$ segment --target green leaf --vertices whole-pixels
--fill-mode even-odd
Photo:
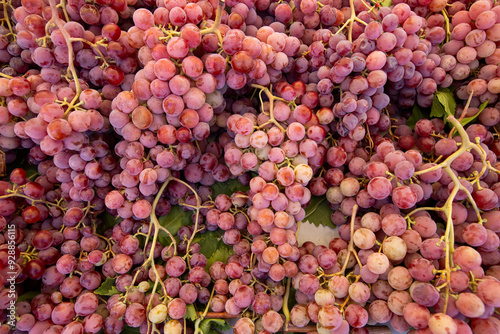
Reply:
[[[434,117],[441,118],[445,115],[445,111],[443,106],[439,101],[437,97],[437,92],[432,104],[431,109],[430,117]]]
[[[110,296],[121,293],[117,289],[115,285],[115,278],[112,278],[108,277],[101,285],[99,288],[94,291],[95,294],[107,296]]]
[[[456,105],[455,98],[453,92],[449,89],[445,88],[447,89],[441,89],[436,92],[436,95],[439,101],[442,105],[444,107],[444,111],[449,115],[455,115]]]
[[[213,254],[211,257],[207,258],[207,264],[206,268],[208,268],[215,262],[220,261],[224,263],[226,262],[229,257],[229,256],[233,254],[233,250],[229,248],[226,246],[227,247],[222,247],[217,249]],[[201,252],[203,252],[202,249]]]
[[[231,196],[234,192],[238,191],[242,191],[245,192],[249,190],[249,186],[245,186],[240,183],[237,178],[235,179],[231,179],[225,182],[217,182],[213,185],[211,186],[213,193],[213,198],[214,200],[216,196],[220,194],[225,194]]]
[[[203,233],[205,234],[197,234],[192,242],[199,243],[200,247],[200,252],[208,258],[212,257],[213,254],[219,249],[225,248],[230,249],[223,241],[223,231],[218,230],[218,231]]]
[[[159,223],[164,227],[174,236],[178,233],[177,232],[181,226],[192,225],[191,219],[192,211],[184,211],[181,206],[175,205],[177,206],[172,206],[171,211],[166,215],[158,218]],[[170,245],[171,241],[168,235],[161,230],[158,241],[164,246]]]
[[[221,331],[227,331],[231,329],[229,325],[226,320],[220,319],[206,319],[202,321],[201,322],[199,328],[202,330],[203,334],[213,334],[218,333],[217,331],[213,330],[214,327]]]
[[[423,115],[421,110],[417,104],[415,104],[413,108],[411,116],[408,119],[406,125],[413,129],[417,121],[424,118],[424,115]]]
[[[18,297],[17,302],[19,302],[27,300],[31,300],[35,297],[41,293],[38,291],[29,291],[31,292],[27,292],[22,295]]]
[[[385,7],[390,7],[392,4],[392,0],[385,0],[379,4],[382,6]]]
[[[323,225],[335,228],[330,218],[332,211],[329,206],[325,196],[320,197],[316,196],[312,196],[310,203],[306,209],[306,213],[304,221],[308,220],[311,223],[317,226]]]
[[[488,99],[479,106],[479,110],[480,112],[484,110],[487,106],[488,105],[490,100]]]
[[[97,227],[97,230],[99,234],[103,234],[103,232],[110,228],[114,227],[114,226],[122,221],[122,218],[116,218],[108,213],[109,212],[106,212],[101,215],[103,223]]]
[[[184,318],[189,320],[194,321],[198,318],[196,310],[193,304],[189,304],[188,306],[187,304],[187,309]]]
[[[122,331],[120,332],[123,334],[139,334],[140,332],[139,328],[133,328],[126,325],[125,325]]]
[[[479,110],[478,113],[473,116],[465,118],[460,121],[461,125],[464,126],[474,121],[481,113],[486,107],[489,101],[490,100],[488,100],[484,102],[479,106]]]
[[[23,166],[23,168],[26,172],[27,178],[31,180],[33,180],[37,177],[35,176],[40,174],[38,172],[37,166],[29,164],[25,164],[26,167]]]
[[[149,294],[153,292],[153,287],[154,289],[155,282],[149,279],[148,278],[149,287],[148,292],[147,290],[146,294]],[[160,283],[158,283],[157,287],[155,292],[161,295],[162,287]]]
[[[479,106],[479,110],[478,113],[473,116],[465,118],[463,118],[460,122],[460,124],[465,127],[468,124],[474,121],[481,113],[486,107],[488,105],[489,101],[490,100],[488,100],[484,102]],[[452,136],[455,135],[455,134],[457,130],[455,128],[452,135]]]
[[[431,108],[431,112],[430,117],[442,117],[446,115],[455,115],[456,105],[455,98],[452,91],[447,88],[443,89],[439,89],[436,93]]]

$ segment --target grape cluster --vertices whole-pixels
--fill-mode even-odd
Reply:
[[[5,0],[0,7],[0,161],[4,156],[9,172],[0,184],[0,334],[120,333],[134,327],[139,333],[206,334],[209,319],[235,318],[235,334],[303,332],[322,334],[368,333],[367,325],[390,325],[395,332],[500,334],[500,207],[499,71],[500,7],[495,1],[394,0],[390,6],[367,0],[199,0],[113,0],[81,1]],[[336,224],[338,235],[325,246],[309,241],[299,244],[298,236],[305,221]],[[443,95],[456,97],[454,109],[444,105],[446,118],[419,119],[410,124],[414,111],[424,110],[434,116]],[[228,253],[221,256],[206,255],[207,237]],[[320,205],[324,216],[314,215]]]

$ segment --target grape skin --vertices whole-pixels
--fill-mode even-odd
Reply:
[[[138,8],[134,2],[100,0],[91,4],[69,2],[61,17],[62,25],[50,29],[50,39],[41,40],[52,8],[39,0],[24,0],[12,8],[15,42],[5,26],[0,34],[0,59],[5,65],[0,83],[0,94],[7,101],[0,109],[0,145],[11,162],[17,148],[29,149],[28,160],[39,168],[34,180],[11,172],[11,180],[28,198],[17,214],[14,200],[2,199],[2,225],[15,224],[17,252],[24,254],[28,245],[38,249],[38,258],[19,265],[18,281],[42,279],[42,293],[31,302],[36,323],[26,318],[25,331],[45,327],[51,308],[66,305],[62,298],[71,298],[74,314],[84,316],[83,324],[63,318],[60,330],[120,332],[125,324],[146,330],[146,302],[162,305],[158,294],[146,295],[147,279],[162,280],[171,299],[164,305],[171,318],[182,319],[188,303],[208,303],[211,280],[221,282],[211,304],[212,311],[238,314],[247,307],[259,308],[265,331],[280,331],[285,276],[295,282],[297,323],[321,322],[317,331],[348,332],[352,321],[344,320],[332,306],[336,298],[350,298],[359,303],[371,302],[366,309],[350,303],[344,311],[360,308],[366,313],[366,322],[390,322],[439,331],[442,323],[457,329],[466,325],[438,313],[431,316],[402,296],[407,288],[415,302],[430,308],[440,296],[429,283],[435,277],[433,269],[443,269],[446,249],[440,241],[442,212],[404,217],[414,206],[429,200],[441,208],[455,184],[441,168],[412,178],[415,172],[434,166],[426,161],[431,155],[449,157],[459,148],[460,137],[448,138],[441,119],[420,119],[413,130],[403,126],[410,114],[404,110],[417,105],[430,108],[436,91],[461,81],[455,92],[458,118],[470,93],[472,98],[466,117],[477,115],[481,103],[488,101],[476,124],[466,127],[471,141],[478,137],[488,160],[495,166],[498,147],[490,129],[496,124],[497,64],[497,8],[482,0],[468,7],[457,3],[449,6],[453,30],[447,42],[442,0],[397,4],[370,14],[356,5],[355,13],[367,26],[356,23],[349,37],[347,31],[332,35],[349,17],[347,4],[319,4],[308,0],[295,4],[239,3],[230,0],[218,27],[222,40],[209,27],[217,24],[217,3],[176,1],[149,5],[153,10]],[[480,315],[467,311],[467,296],[468,270],[478,278],[486,277],[481,266],[494,267],[498,262],[495,216],[498,204],[497,176],[490,171],[475,183],[462,180],[487,221],[480,225],[472,210],[459,202],[468,198],[462,189],[452,206],[456,243],[453,261],[461,270],[452,272],[451,288],[463,298],[457,305],[468,315],[485,317],[469,322],[472,329],[496,323],[487,316],[497,302],[477,289],[485,311]],[[299,222],[306,219],[317,195],[327,197],[332,222],[339,225],[340,238],[328,248],[310,243],[298,246],[296,233]],[[176,249],[163,240],[143,241],[141,236],[153,234],[152,213],[163,218],[180,206],[189,211],[189,223],[179,229]],[[221,228],[221,241],[236,253],[206,270],[199,243],[188,244],[190,236]],[[114,279],[117,290],[131,302],[128,306],[109,297],[109,315],[100,311],[103,305],[92,291],[100,287],[102,278]],[[472,150],[457,157],[450,166],[458,177],[465,178],[482,167],[478,153]],[[214,197],[210,185],[235,179],[251,188],[249,192]],[[257,104],[249,98],[253,84],[265,85],[281,101],[274,101],[274,116],[269,96]],[[342,270],[345,259],[347,271],[363,281],[352,283],[342,276],[328,276],[329,293],[321,289],[318,273],[335,274]],[[101,222],[93,213],[105,210],[122,221],[97,236]],[[237,333],[252,332],[262,324],[243,317],[237,322]],[[59,76],[69,68],[70,51],[74,56],[80,88],[76,88],[75,74]],[[152,204],[164,181],[173,177],[188,183],[170,182],[160,200]],[[168,332],[181,333],[182,323],[170,319]],[[156,264],[143,272],[137,268],[150,257]],[[68,104],[75,96],[80,105],[66,115]],[[349,225],[355,203],[362,209]],[[373,146],[358,144],[370,134]],[[54,287],[52,304],[43,298]],[[7,182],[1,187],[4,194],[14,188]],[[65,42],[66,35],[87,41]],[[485,278],[480,286],[497,287]],[[139,281],[128,291],[136,272]],[[58,201],[65,209],[44,203]],[[178,29],[167,37],[168,26]],[[356,250],[360,264],[351,252]],[[208,209],[215,197],[215,208]]]

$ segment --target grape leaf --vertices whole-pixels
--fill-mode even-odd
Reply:
[[[489,102],[489,100],[488,100],[484,102],[479,106],[479,110],[478,113],[473,116],[465,118],[463,118],[460,122],[462,126],[464,126],[474,121],[486,107]]]
[[[94,293],[98,295],[110,296],[121,293],[117,289],[115,285],[115,279],[113,278],[108,277],[101,285],[99,288],[94,291]]]
[[[446,115],[455,115],[456,105],[455,99],[453,93],[450,89],[444,88],[446,89],[440,89],[436,92],[431,109],[431,117],[442,117]]]
[[[408,119],[406,125],[413,129],[417,121],[424,118],[424,115],[423,115],[421,110],[417,104],[415,104],[413,108],[411,116]]]
[[[109,212],[105,212],[101,215],[103,223],[97,227],[97,231],[99,234],[103,234],[107,229],[114,227],[114,226],[122,221],[122,218],[116,218],[108,213]]]
[[[229,325],[226,320],[220,319],[206,319],[202,321],[201,322],[199,328],[202,330],[203,334],[214,334],[219,333],[213,329],[214,327],[221,331],[227,331],[231,329]]]
[[[125,325],[122,331],[120,332],[123,334],[139,334],[140,332],[139,328],[133,328],[126,325]]]
[[[166,215],[158,218],[159,223],[169,231],[174,237],[181,226],[192,225],[191,219],[192,211],[184,211],[181,206],[175,205],[177,206],[172,206],[171,211]],[[168,235],[164,232],[160,231],[158,241],[164,246],[170,245],[171,241]]]
[[[434,117],[441,118],[445,115],[445,111],[443,106],[439,101],[436,93],[436,97],[435,95],[431,108],[431,110],[430,117]]]
[[[198,318],[196,310],[193,304],[189,304],[188,306],[187,304],[187,309],[184,318],[189,320],[194,321]]]
[[[329,206],[325,196],[320,197],[316,196],[312,196],[312,197],[308,206],[305,210],[306,212],[305,218],[302,220],[306,221],[306,220],[313,224],[317,226],[323,225],[335,228],[330,218],[332,211]]]
[[[23,168],[26,172],[28,180],[29,179],[34,180],[35,176],[40,174],[38,172],[37,166],[29,164],[26,164],[24,165],[28,167],[23,167]]]
[[[27,300],[31,300],[35,297],[41,293],[38,291],[29,291],[31,292],[27,292],[22,295],[18,297],[17,302],[19,302]]]
[[[237,178],[235,179],[231,179],[225,182],[217,182],[213,185],[211,186],[213,193],[214,200],[216,196],[220,194],[225,194],[231,196],[234,192],[238,191],[242,191],[245,192],[249,190],[249,186],[246,186],[240,183],[238,179]]]
[[[488,99],[487,101],[483,102],[479,107],[479,111],[475,115],[470,117],[464,118],[460,121],[460,124],[465,127],[468,124],[474,121],[481,113],[486,107],[488,105],[489,101]],[[455,134],[457,130],[455,129],[454,128],[452,136],[455,135]]]
[[[219,249],[226,248],[230,248],[222,241],[223,232],[218,230],[218,231],[209,232],[202,234],[197,234],[192,242],[198,243],[200,246],[200,252],[208,258],[209,258]]]
[[[392,4],[392,0],[385,0],[380,3],[380,5],[384,7],[390,7]]]
[[[226,262],[229,257],[229,256],[233,254],[233,250],[227,247],[227,246],[225,247],[219,248],[213,253],[211,257],[207,258],[207,264],[206,268],[208,268],[215,262],[220,261],[224,263]]]

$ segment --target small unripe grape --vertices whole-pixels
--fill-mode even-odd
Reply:
[[[138,289],[139,291],[144,293],[148,291],[150,287],[150,286],[149,282],[145,281],[144,281],[140,283],[139,282]]]
[[[314,296],[314,299],[317,304],[321,306],[328,305],[334,305],[335,303],[335,298],[332,292],[326,289],[321,289],[317,290]]]
[[[175,334],[181,334],[183,330],[183,326],[182,325],[178,320],[174,320],[172,319],[166,323],[164,329],[164,333]]]
[[[313,175],[313,171],[311,167],[307,165],[303,164],[299,164],[301,165],[296,166],[294,170],[295,174],[295,178],[297,182],[304,184],[306,184],[312,179]]]
[[[159,304],[152,309],[151,310],[148,315],[148,319],[153,323],[160,323],[166,320],[167,314],[167,306],[163,304]],[[170,333],[170,331],[167,332]]]

